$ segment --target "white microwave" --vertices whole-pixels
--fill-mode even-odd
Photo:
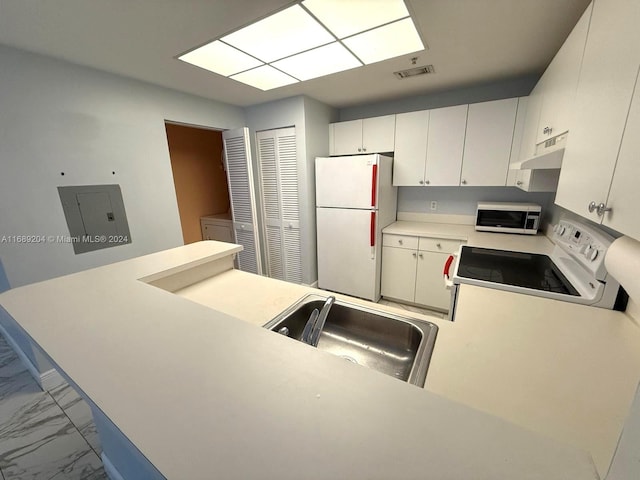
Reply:
[[[495,202],[493,203],[478,203],[476,217],[475,230],[480,231],[525,234],[536,234],[539,227],[541,212],[541,206],[536,204],[528,203]]]

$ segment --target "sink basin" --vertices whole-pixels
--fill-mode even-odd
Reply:
[[[362,365],[423,388],[438,328],[435,324],[353,304],[337,299],[330,310],[319,340],[317,348],[328,352],[357,364]],[[314,309],[321,310],[327,297],[316,295],[307,295],[269,322],[263,326],[275,332],[283,332],[288,337],[300,341],[304,327]]]

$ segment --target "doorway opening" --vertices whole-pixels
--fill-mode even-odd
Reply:
[[[203,217],[217,218],[221,221],[227,220],[231,226],[230,199],[228,185],[223,159],[222,132],[201,127],[165,122],[165,127],[182,231],[184,244],[193,243],[204,239],[203,229],[201,221]]]

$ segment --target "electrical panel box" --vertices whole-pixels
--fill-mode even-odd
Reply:
[[[75,254],[83,253],[130,243],[131,239],[121,190],[119,185],[92,185],[88,186],[71,186],[57,187],[70,234],[70,242],[73,246]]]

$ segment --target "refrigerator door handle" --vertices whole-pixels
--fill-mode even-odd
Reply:
[[[375,164],[372,167],[372,173],[371,194],[371,206],[374,207],[376,206],[377,180],[377,176],[378,178],[377,172],[378,166],[379,165]]]
[[[376,214],[375,212],[371,212],[370,225],[370,245],[372,248],[375,247],[376,227],[375,218]]]

